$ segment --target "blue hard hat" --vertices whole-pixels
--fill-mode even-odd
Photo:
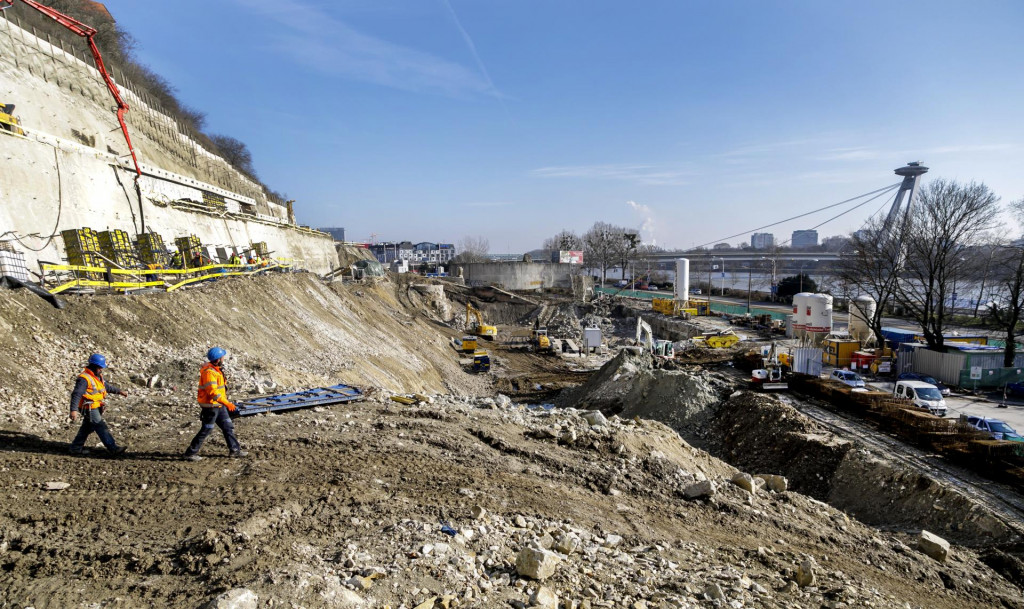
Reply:
[[[97,353],[95,353],[90,356],[88,360],[88,364],[97,366],[102,369],[107,367],[106,359],[104,355]]]
[[[216,361],[226,356],[227,352],[223,348],[219,347],[212,347],[207,353],[207,358],[211,363]]]

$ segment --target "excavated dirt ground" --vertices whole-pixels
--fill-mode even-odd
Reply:
[[[530,409],[494,392],[494,378],[467,374],[450,347],[451,321],[402,285],[323,285],[306,274],[227,281],[177,293],[134,297],[70,297],[68,309],[59,312],[28,294],[0,292],[1,406],[10,414],[0,428],[0,607],[205,607],[373,607],[630,607],[1021,607],[1020,590],[985,565],[971,548],[956,546],[943,564],[923,554],[907,534],[879,532],[800,492],[746,491],[729,482],[736,469],[689,444],[665,424],[636,417],[606,420],[574,409]],[[249,458],[227,459],[222,438],[212,435],[198,464],[176,459],[198,426],[193,383],[202,353],[213,342],[233,352],[229,382],[237,393],[276,383],[278,390],[345,381],[374,390],[367,402],[240,419],[236,428]],[[131,449],[127,459],[68,456],[65,448],[75,429],[65,421],[67,394],[83,360],[94,349],[109,354],[117,383],[160,374],[166,386],[149,389],[133,385],[130,398],[112,398],[107,415],[114,435]],[[672,372],[680,378],[665,386],[652,374],[620,394],[634,401],[652,400],[668,409],[683,391],[695,396],[694,413],[719,390],[684,371]],[[536,365],[526,376],[574,374],[560,359],[526,353],[498,356],[508,367]],[[540,582],[518,574],[517,557],[528,546],[546,547],[555,570]],[[404,407],[385,398],[392,391],[418,391],[436,396],[433,403]],[[701,499],[687,499],[684,490],[708,480],[715,491]],[[227,591],[260,599],[248,605],[213,600]],[[605,367],[603,384],[631,384]]]

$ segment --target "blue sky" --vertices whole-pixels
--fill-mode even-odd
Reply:
[[[295,198],[298,221],[316,226],[346,226],[350,239],[458,241],[467,236],[486,236],[493,252],[524,252],[563,228],[582,232],[597,220],[643,229],[646,242],[690,248],[898,182],[891,170],[915,159],[926,163],[934,176],[983,181],[1007,202],[1024,196],[1021,107],[1024,65],[1019,39],[1024,20],[1024,3],[1015,0],[906,2],[739,1],[323,0],[106,0],[110,12],[137,38],[139,59],[172,82],[184,102],[208,114],[208,131],[236,137],[248,143],[263,181]],[[819,228],[821,236],[852,231],[883,204],[880,199]],[[833,211],[771,229],[778,238],[829,219]]]

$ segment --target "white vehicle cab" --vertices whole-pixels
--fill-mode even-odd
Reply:
[[[863,379],[858,373],[848,370],[837,369],[832,371],[830,378],[841,382],[849,386],[856,388],[865,388],[865,383]]]
[[[946,416],[947,408],[944,400],[938,388],[922,381],[904,380],[898,380],[895,385],[894,394],[896,398],[907,398],[912,400],[914,406],[927,410],[933,414],[942,417]]]

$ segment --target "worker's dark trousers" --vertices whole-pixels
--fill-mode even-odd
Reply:
[[[201,428],[186,451],[184,456],[190,456],[198,453],[206,439],[213,430],[215,425],[220,427],[230,452],[240,451],[240,445],[235,435],[233,422],[230,417],[226,407],[218,408],[202,408],[200,416]]]
[[[108,450],[113,451],[117,449],[116,443],[110,432],[106,423],[102,416],[101,409],[97,408],[81,412],[82,420],[81,426],[76,436],[73,440],[70,447],[70,452],[75,453],[79,453],[83,451],[84,444],[91,433],[95,432],[101,441]]]

